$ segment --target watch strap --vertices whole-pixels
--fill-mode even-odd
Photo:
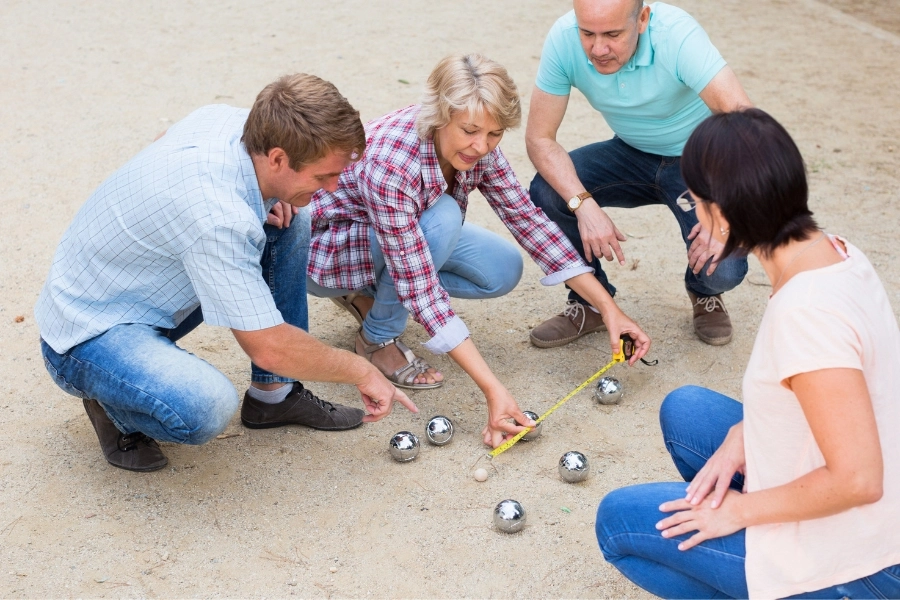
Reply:
[[[591,192],[585,191],[577,194],[568,200],[566,204],[570,211],[575,212],[581,205],[585,200],[592,197]],[[576,204],[573,208],[572,204]],[[572,202],[576,200],[578,202]]]

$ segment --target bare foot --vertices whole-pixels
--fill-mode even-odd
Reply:
[[[388,377],[409,363],[406,358],[395,344],[391,344],[372,353],[370,360],[375,367]],[[443,375],[433,367],[429,367],[427,371],[416,376],[411,382],[415,384],[433,384],[443,381]],[[361,332],[356,339],[356,353],[362,356],[366,356],[364,349],[364,345],[369,343]]]

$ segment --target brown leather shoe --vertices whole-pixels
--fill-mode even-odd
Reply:
[[[261,402],[245,394],[241,411],[241,421],[245,427],[256,429],[272,428],[288,425],[301,425],[322,430],[343,430],[355,428],[362,424],[365,411],[331,403],[320,399],[307,389],[299,382],[295,382],[288,396],[281,403],[271,404]]]
[[[707,297],[699,296],[688,290],[687,291],[693,306],[693,323],[695,332],[700,339],[706,343],[715,346],[728,344],[732,340],[733,330],[729,315],[723,302],[721,294]]]
[[[162,452],[157,442],[140,432],[125,435],[120,432],[110,419],[101,405],[95,400],[86,398],[83,402],[86,411],[96,432],[104,455],[109,464],[122,469],[140,472],[146,472],[155,471],[163,468],[168,464],[168,460]]]
[[[530,338],[532,344],[541,348],[551,348],[565,345],[589,333],[606,330],[601,315],[574,300],[568,300],[566,309],[561,313],[545,321],[537,326],[531,331]]]

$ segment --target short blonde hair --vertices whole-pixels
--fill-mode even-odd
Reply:
[[[284,76],[264,88],[258,95],[245,124],[242,139],[249,154],[266,155],[272,148],[279,147],[288,155],[290,169],[297,170],[326,156],[329,152],[340,151],[357,157],[362,155],[366,146],[365,132],[359,114],[333,84],[313,75],[300,73]]]
[[[521,123],[521,104],[517,88],[505,68],[498,63],[480,54],[448,56],[439,62],[428,78],[416,123],[417,133],[423,140],[432,137],[435,131],[447,125],[455,112],[468,111],[470,115],[480,115],[484,110],[504,129],[516,128]]]

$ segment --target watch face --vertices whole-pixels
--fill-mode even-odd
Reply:
[[[579,207],[581,202],[580,199],[576,198],[571,198],[568,202],[568,206],[573,210]]]

